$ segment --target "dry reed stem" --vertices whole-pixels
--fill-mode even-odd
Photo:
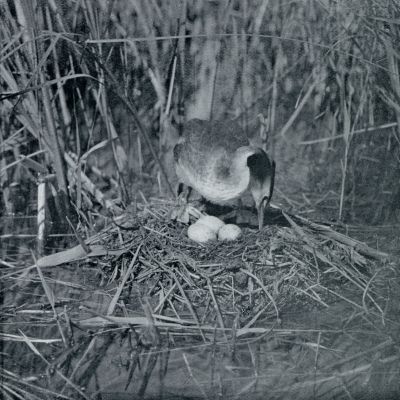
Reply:
[[[24,340],[24,341],[33,353],[46,363],[48,367],[52,368],[52,364],[46,359],[36,347],[22,331],[20,331],[21,334]],[[86,400],[91,400],[86,395],[86,394],[82,392],[78,386],[76,385],[67,377],[60,371],[57,369],[55,369],[55,373],[61,377],[65,382],[67,384],[75,390],[80,395]]]

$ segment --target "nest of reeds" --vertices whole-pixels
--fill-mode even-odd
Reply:
[[[73,248],[44,257],[18,275],[19,294],[2,318],[8,325],[5,352],[14,354],[27,345],[30,351],[21,355],[21,363],[32,366],[36,373],[27,384],[35,386],[35,390],[93,398],[100,393],[112,392],[135,393],[140,396],[164,393],[208,397],[217,390],[229,397],[257,396],[274,387],[272,398],[280,398],[296,392],[297,398],[306,398],[316,389],[322,399],[332,393],[357,392],[358,385],[374,367],[371,349],[377,349],[392,374],[398,374],[398,356],[388,355],[395,343],[389,329],[379,337],[380,326],[393,324],[393,332],[398,328],[389,311],[388,290],[396,291],[393,263],[386,255],[329,228],[275,209],[271,214],[271,224],[260,231],[245,226],[238,241],[198,244],[187,238],[187,226],[170,220],[171,202],[155,200],[137,206],[137,210],[114,219],[102,230]],[[13,270],[3,276],[11,282],[17,277]],[[12,376],[7,376],[9,384],[17,385]],[[362,338],[363,348],[353,345]],[[107,375],[107,382],[101,382],[102,373]]]

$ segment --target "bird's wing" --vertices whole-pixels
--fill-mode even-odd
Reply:
[[[208,154],[218,152],[222,150],[229,154],[235,152],[240,147],[250,145],[246,135],[239,125],[233,121],[207,121],[196,119],[194,119],[187,122],[184,127],[184,140],[189,146],[204,154]]]

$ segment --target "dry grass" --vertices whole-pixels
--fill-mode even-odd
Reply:
[[[387,395],[397,392],[399,356],[396,343],[399,326],[397,315],[399,283],[396,261],[348,237],[299,217],[286,215],[286,226],[270,225],[261,233],[246,227],[242,238],[236,242],[199,245],[187,239],[186,226],[170,222],[171,203],[153,199],[148,204],[137,204],[138,213],[122,216],[85,241],[87,252],[80,246],[39,259],[33,267],[7,263],[2,270],[4,304],[2,309],[3,327],[3,394],[31,392],[31,398],[53,398],[50,392],[63,394],[70,398],[95,398],[97,392],[135,393],[139,395],[201,395],[213,399],[217,390],[226,398],[258,397],[267,392],[273,398],[286,398],[297,392],[296,398],[342,398],[347,392],[356,398],[366,392],[376,393],[381,386]],[[276,211],[269,216],[276,221],[282,218]]]
[[[72,7],[64,7],[56,1],[46,1],[42,4],[22,0],[0,4],[3,18],[0,82],[2,93],[1,165],[2,203],[8,212],[15,212],[10,184],[35,187],[39,173],[48,183],[57,211],[52,213],[53,219],[65,216],[71,202],[70,219],[94,206],[82,191],[84,175],[111,177],[110,193],[125,205],[132,201],[138,188],[151,188],[155,195],[170,192],[172,147],[182,120],[193,116],[238,118],[251,134],[258,136],[279,164],[278,186],[291,186],[300,181],[304,189],[309,188],[323,197],[331,189],[337,197],[334,216],[345,221],[351,218],[369,219],[359,206],[372,198],[375,210],[374,223],[397,216],[399,168],[398,50],[399,30],[393,18],[399,10],[396,1],[389,1],[386,8],[376,1],[357,0],[345,4],[326,1],[287,4],[262,0],[227,4],[201,3],[185,0],[178,7],[175,1],[153,1],[79,2]],[[384,161],[388,168],[376,168]],[[75,165],[67,162],[72,154]]]
[[[398,316],[399,300],[398,261],[299,215],[317,215],[321,220],[338,219],[341,232],[353,229],[349,223],[390,224],[394,231],[390,238],[394,252],[399,249],[398,224],[400,213],[399,3],[374,0],[283,2],[260,0],[217,2],[143,0],[53,1],[0,1],[0,206],[2,217],[0,255],[3,303],[0,314],[3,331],[1,391],[4,399],[108,398],[106,392],[132,392],[149,397],[244,398],[331,398],[396,397],[399,390]],[[147,194],[168,197],[174,180],[170,157],[183,120],[195,116],[236,119],[277,159],[276,203],[288,212],[271,214],[275,221],[260,234],[248,228],[240,241],[199,246],[187,240],[185,227],[169,221],[170,199],[146,201]],[[80,246],[41,259],[41,255],[57,250],[44,245],[67,232]],[[71,245],[62,241],[59,251]],[[374,228],[362,227],[371,235]],[[129,203],[134,210],[126,215]]]

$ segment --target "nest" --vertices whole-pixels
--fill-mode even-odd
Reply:
[[[196,244],[187,238],[187,226],[170,220],[172,203],[155,199],[150,203],[138,205],[135,213],[119,216],[98,233],[73,248],[44,257],[31,267],[25,268],[19,278],[25,285],[4,320],[19,325],[19,330],[7,329],[8,352],[17,352],[21,345],[27,345],[33,351],[23,355],[24,363],[39,358],[39,364],[34,367],[36,391],[50,390],[90,398],[101,392],[132,392],[139,396],[162,394],[208,397],[217,390],[229,397],[263,396],[267,389],[273,399],[295,394],[298,398],[306,398],[316,390],[321,398],[357,389],[357,385],[374,366],[369,349],[380,348],[393,377],[392,367],[398,360],[385,355],[394,344],[391,335],[377,336],[378,330],[394,321],[388,316],[387,283],[393,281],[393,263],[388,256],[325,226],[275,209],[271,216],[272,224],[260,231],[245,227],[239,241]],[[343,341],[343,334],[370,346],[363,352],[349,340]],[[38,376],[49,370],[47,384]],[[41,312],[36,312],[38,297],[42,299]],[[101,374],[107,374],[107,382],[98,381]],[[5,278],[13,280],[15,275],[10,273]]]

